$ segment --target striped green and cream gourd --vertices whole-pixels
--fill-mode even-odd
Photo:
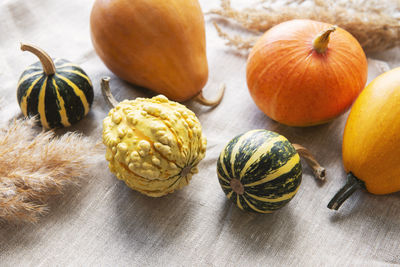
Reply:
[[[263,130],[253,130],[233,138],[226,146],[221,153],[217,165],[217,170],[219,182],[224,192],[230,200],[234,202],[240,209],[262,213],[270,213],[282,207],[286,204],[293,198],[297,191],[301,182],[302,172],[302,167],[300,161],[300,157],[296,150],[292,145],[285,137],[274,132]]]
[[[39,57],[40,61],[29,66],[22,74],[18,82],[17,99],[24,116],[37,116],[42,126],[47,129],[65,127],[69,126],[82,119],[89,111],[93,101],[94,96],[93,87],[90,79],[84,71],[77,65],[67,60],[58,58],[53,60],[42,50],[34,46],[28,45],[21,45],[22,51],[30,51]]]

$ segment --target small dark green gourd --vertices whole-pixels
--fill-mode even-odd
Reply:
[[[29,66],[22,74],[18,82],[17,99],[24,116],[38,116],[38,119],[42,126],[47,129],[57,128],[70,126],[83,118],[89,111],[93,101],[94,95],[92,83],[87,74],[77,65],[67,60],[58,58],[53,60],[49,55],[39,48],[31,45],[21,44],[21,50],[31,52],[37,56],[40,61]]]
[[[298,190],[301,182],[302,174],[302,168],[300,160],[300,155],[304,158],[313,170],[316,177],[321,180],[325,180],[325,169],[319,165],[310,152],[300,145],[292,144],[283,136],[277,133],[261,129],[259,130],[253,130],[237,136],[230,141],[221,152],[217,165],[217,172],[220,185],[227,197],[243,210],[261,213],[271,213],[281,208],[285,205],[294,197]]]

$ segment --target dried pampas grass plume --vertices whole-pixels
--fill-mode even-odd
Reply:
[[[337,25],[345,29],[354,35],[367,53],[383,51],[400,45],[400,0],[352,0],[348,1],[302,0],[292,0],[278,1],[284,5],[278,3],[277,0],[259,0],[263,8],[250,8],[242,10],[237,10],[232,8],[230,0],[221,0],[221,8],[216,10],[212,10],[208,13],[217,14],[224,18],[233,20],[246,29],[253,32],[262,33],[275,25],[288,20],[295,19],[311,19]],[[217,30],[220,36],[227,40],[227,44],[235,47],[238,49],[249,49],[254,45],[256,38],[247,38],[239,36],[232,36],[224,32],[217,25]]]
[[[86,175],[91,159],[97,149],[89,139],[76,133],[67,133],[57,138],[52,131],[38,132],[32,127],[36,122],[32,119],[14,120],[7,128],[0,128],[0,220],[16,222],[20,221],[29,222],[37,222],[40,215],[46,213],[48,209],[46,203],[50,196],[61,193],[64,187],[70,184],[76,184],[78,180]]]

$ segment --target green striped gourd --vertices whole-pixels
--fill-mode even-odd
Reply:
[[[302,167],[300,161],[300,157],[296,150],[292,145],[285,137],[274,132],[263,130],[253,130],[233,138],[226,146],[221,153],[217,165],[217,170],[219,181],[222,189],[229,199],[235,203],[240,209],[262,213],[270,213],[282,207],[286,204],[293,198],[297,191],[301,182],[302,172]]]
[[[29,45],[21,45],[22,51],[29,51],[35,54],[41,60],[29,66],[22,74],[18,82],[17,99],[23,114],[26,116],[37,116],[42,126],[47,129],[69,126],[80,120],[89,112],[94,96],[92,83],[87,75],[79,66],[64,59],[54,59],[54,61],[42,50],[36,47]]]

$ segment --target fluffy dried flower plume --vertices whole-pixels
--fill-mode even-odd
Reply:
[[[367,53],[383,51],[396,46],[400,46],[400,0],[354,0],[346,1],[340,0],[336,1],[316,0],[260,0],[261,8],[250,8],[242,10],[237,10],[231,7],[231,0],[221,0],[221,8],[216,10],[212,10],[208,13],[217,14],[224,18],[233,20],[246,29],[252,32],[260,33],[264,32],[273,26],[282,22],[293,19],[311,19],[337,25],[345,29],[354,35]],[[239,35],[233,36],[228,34],[215,24],[218,32],[221,37],[227,40],[227,44],[235,47],[239,49],[250,49],[258,38],[254,37],[247,38]]]
[[[29,222],[37,222],[40,216],[47,212],[48,208],[46,203],[50,196],[61,193],[64,187],[71,184],[76,184],[79,180],[87,175],[88,168],[91,164],[92,156],[97,152],[94,144],[88,137],[84,137],[76,133],[68,133],[58,137],[51,131],[41,132],[34,129],[35,119],[23,119],[15,120],[5,127],[0,128],[0,220],[16,222],[20,221]]]

